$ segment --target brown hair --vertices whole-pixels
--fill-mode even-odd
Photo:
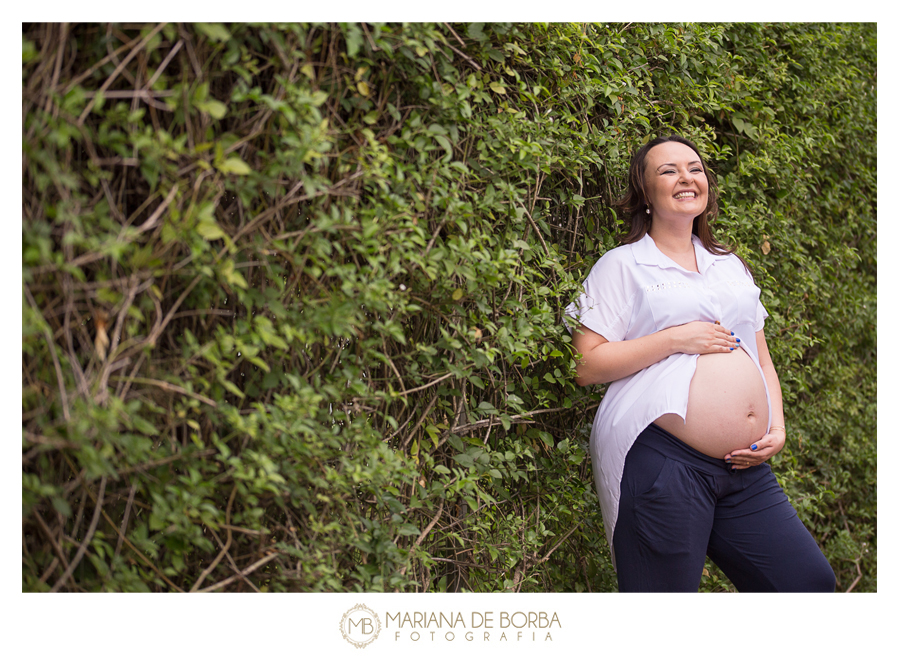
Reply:
[[[627,188],[625,194],[617,201],[617,205],[629,219],[630,229],[628,233],[620,237],[622,244],[628,244],[636,242],[645,236],[652,224],[652,215],[646,213],[649,206],[645,189],[645,178],[644,173],[647,153],[655,146],[668,142],[676,142],[686,145],[697,154],[708,180],[708,201],[706,209],[693,220],[692,233],[698,237],[706,250],[713,254],[722,255],[734,253],[736,248],[730,248],[715,239],[710,228],[710,223],[714,221],[718,214],[717,187],[714,174],[707,166],[695,144],[683,137],[676,135],[665,137],[657,137],[641,147],[635,153],[630,164]]]

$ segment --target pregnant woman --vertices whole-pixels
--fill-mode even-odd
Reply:
[[[707,554],[741,591],[834,591],[835,579],[830,565],[788,501],[766,461],[783,448],[786,436],[779,380],[770,357],[763,329],[766,313],[759,300],[759,291],[741,258],[713,238],[709,225],[717,213],[714,181],[695,145],[682,137],[655,138],[637,151],[630,166],[628,189],[622,201],[631,224],[623,245],[604,254],[588,275],[582,295],[565,311],[578,322],[571,322],[574,348],[582,355],[576,366],[579,385],[611,382],[593,423],[591,446],[593,470],[620,591],[697,591]]]

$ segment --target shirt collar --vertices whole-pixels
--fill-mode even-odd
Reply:
[[[641,240],[631,244],[632,252],[637,263],[644,265],[654,265],[664,269],[671,268],[684,269],[659,250],[651,236],[647,232]],[[695,253],[700,274],[704,275],[708,269],[715,261],[727,259],[727,255],[716,255],[709,252],[704,248],[701,241],[696,235],[692,235],[692,242],[695,247]]]

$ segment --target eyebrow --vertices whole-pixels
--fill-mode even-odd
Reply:
[[[673,167],[678,166],[674,163],[665,163],[663,164],[662,164],[655,169],[658,171],[663,167],[669,166]],[[698,160],[696,161],[692,161],[687,163],[689,166],[695,164],[703,164]]]

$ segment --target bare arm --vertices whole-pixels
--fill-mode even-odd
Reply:
[[[573,329],[573,345],[582,356],[576,363],[576,383],[582,386],[613,381],[629,376],[675,353],[701,354],[730,351],[737,345],[737,341],[728,329],[716,324],[707,322],[693,322],[673,327],[635,339],[611,342],[599,334],[583,326]]]

